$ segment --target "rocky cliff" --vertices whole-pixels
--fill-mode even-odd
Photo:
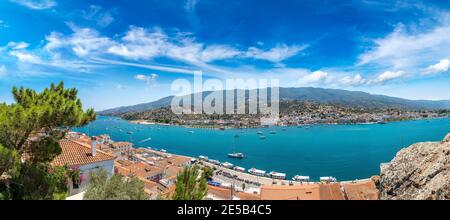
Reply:
[[[398,152],[396,156],[391,162],[381,165],[381,173],[379,182],[380,194],[381,199],[394,200],[423,200],[428,199],[437,200],[450,199],[450,134],[448,134],[442,142],[428,142],[415,144]]]

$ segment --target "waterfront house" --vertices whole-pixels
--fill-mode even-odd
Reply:
[[[104,170],[110,175],[114,175],[114,163],[116,156],[107,153],[97,149],[97,143],[95,139],[89,142],[91,143],[89,144],[72,140],[65,139],[58,142],[62,150],[61,154],[55,157],[51,164],[54,166],[67,166],[73,170],[78,170],[80,174],[78,182],[69,181],[68,185],[69,191],[69,195],[73,195],[78,193],[84,191],[89,182],[90,175],[100,170]]]

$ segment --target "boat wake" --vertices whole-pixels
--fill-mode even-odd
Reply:
[[[145,139],[141,141],[140,142],[140,143],[144,143],[152,140],[152,138],[149,138]]]

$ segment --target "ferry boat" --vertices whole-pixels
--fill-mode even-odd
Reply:
[[[227,155],[229,156],[227,157],[238,159],[242,159],[246,156],[242,153],[231,153]]]
[[[199,159],[204,161],[208,161],[209,158],[205,156],[200,155],[199,158]]]
[[[222,167],[229,168],[229,169],[233,168],[234,165],[228,162],[225,162],[221,164]]]
[[[255,168],[252,168],[248,170],[249,173],[254,175],[261,176],[265,176],[266,172],[267,171],[261,170],[259,170]]]
[[[303,176],[297,175],[293,177],[292,180],[300,182],[308,182],[310,181],[310,177],[308,176]]]
[[[320,181],[323,182],[337,182],[337,179],[333,177],[329,176],[327,177],[320,177]]]
[[[237,166],[233,168],[235,171],[241,172],[245,172],[245,168]]]
[[[270,177],[274,179],[279,179],[284,180],[286,178],[286,174],[282,173],[278,173],[278,172],[273,171],[271,172],[270,173]]]

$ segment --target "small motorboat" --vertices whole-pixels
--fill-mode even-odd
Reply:
[[[241,159],[245,158],[245,155],[242,153],[232,153],[228,154],[228,157],[236,159]]]

